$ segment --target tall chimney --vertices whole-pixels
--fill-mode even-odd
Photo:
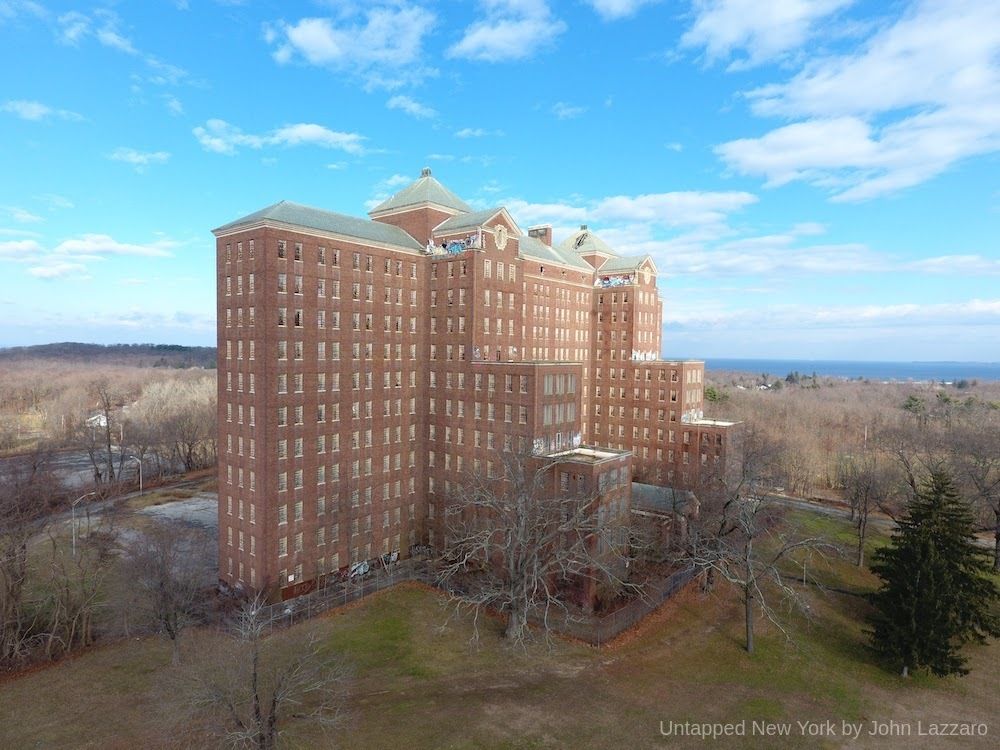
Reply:
[[[550,247],[552,246],[552,233],[553,235],[552,225],[541,225],[528,228],[528,235],[533,238],[538,239],[546,245]]]

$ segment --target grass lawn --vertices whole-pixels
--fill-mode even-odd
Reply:
[[[866,650],[860,615],[866,605],[858,595],[808,590],[811,618],[791,613],[785,621],[793,640],[787,641],[775,627],[760,626],[757,653],[751,657],[742,651],[742,610],[734,594],[722,587],[710,596],[690,588],[610,648],[596,649],[562,640],[513,651],[499,642],[499,623],[482,622],[479,648],[471,646],[472,624],[467,616],[451,617],[437,593],[415,585],[404,585],[274,636],[278,648],[294,649],[309,632],[318,635],[328,648],[346,654],[354,669],[347,724],[333,736],[334,746],[354,748],[681,748],[994,747],[1000,727],[1000,643],[970,648],[972,675],[942,680],[919,676],[904,681],[873,665]],[[97,748],[175,747],[173,676],[166,644],[154,638],[107,645],[52,667],[0,683],[0,748],[92,747]],[[733,722],[743,719],[793,723],[789,737],[740,737],[711,740],[660,737],[660,721]],[[983,738],[871,737],[866,734],[871,719],[909,724],[916,733],[916,722],[986,721],[991,735]],[[846,560],[832,561],[821,576],[846,591],[870,589],[875,581]],[[292,720],[287,739],[296,747],[331,747],[331,742]],[[829,720],[838,728],[833,738],[801,736],[795,720]],[[189,662],[221,636],[197,632],[188,639]],[[866,723],[860,741],[852,744],[839,734],[842,720]],[[837,519],[823,518],[823,524],[847,526]]]

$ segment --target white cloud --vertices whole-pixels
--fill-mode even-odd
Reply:
[[[96,40],[100,45],[142,60],[151,72],[147,77],[133,77],[157,85],[177,85],[189,77],[187,71],[175,65],[166,62],[154,55],[142,52],[121,30],[119,16],[114,11],[106,9],[96,9],[90,16],[74,10],[61,15],[57,19],[56,37],[59,42],[66,45],[76,47],[89,38]]]
[[[255,135],[245,134],[238,128],[220,119],[209,119],[204,126],[197,126],[192,131],[199,142],[206,150],[229,155],[235,154],[238,146],[259,149],[265,145],[265,138]]]
[[[427,119],[436,117],[438,114],[436,110],[419,102],[408,96],[402,95],[397,95],[392,97],[387,101],[386,106],[390,109],[400,110],[418,119]]]
[[[86,36],[90,33],[91,23],[90,18],[80,12],[72,11],[58,17],[59,32],[57,38],[64,44],[75,46]]]
[[[432,153],[427,155],[427,160],[440,161],[453,161],[455,158],[455,156],[451,154],[439,153]]]
[[[745,192],[721,192],[679,191],[673,192],[633,196],[617,195],[576,204],[558,203],[529,203],[522,200],[512,200],[505,203],[518,221],[530,224],[542,222],[563,223],[597,221],[608,225],[641,223],[648,226],[674,227],[723,224],[728,214],[738,211],[756,202],[756,196]]]
[[[395,88],[407,81],[420,80],[436,72],[424,66],[423,40],[436,24],[436,16],[425,8],[405,2],[384,2],[362,10],[355,6],[343,6],[338,18],[320,17],[304,18],[293,24],[282,22],[265,26],[264,41],[275,48],[273,55],[278,64],[286,64],[298,58],[311,65],[351,71],[364,78],[369,87]]]
[[[121,34],[117,27],[117,21],[106,23],[95,31],[95,36],[102,45],[109,47],[130,55],[139,55],[138,51],[133,45],[130,39]]]
[[[135,167],[137,171],[142,171],[150,165],[163,164],[169,160],[170,156],[168,152],[161,151],[151,152],[143,152],[132,148],[124,147],[120,147],[108,155],[109,159],[126,163]]]
[[[728,59],[739,50],[747,55],[731,64],[732,69],[755,66],[799,48],[814,32],[818,22],[851,4],[855,0],[770,0],[763,2],[756,0],[693,0],[695,21],[682,37],[680,46],[690,48],[703,48],[709,62]]]
[[[967,254],[965,255],[949,255],[929,258],[913,261],[905,265],[910,270],[934,274],[989,275],[1000,275],[1000,259],[994,258],[989,258],[976,254]]]
[[[42,217],[18,206],[0,206],[0,211],[7,215],[10,219],[19,223],[35,223],[43,221]]]
[[[264,135],[247,134],[237,127],[219,119],[210,119],[204,125],[192,129],[196,138],[206,150],[227,155],[234,155],[240,147],[260,149],[266,146],[287,146],[312,145],[339,150],[352,154],[361,154],[365,152],[363,144],[365,137],[358,134],[334,131],[320,125],[311,123],[300,123],[284,126]]]
[[[683,150],[683,144],[676,142],[672,142],[665,145],[668,150],[679,153]]]
[[[567,27],[564,22],[553,16],[545,0],[479,0],[484,12],[484,17],[467,27],[461,40],[447,50],[446,56],[450,57],[490,62],[497,62],[528,59],[542,48],[549,46]]]
[[[363,151],[362,142],[365,138],[357,134],[334,131],[320,125],[311,123],[298,123],[277,128],[268,139],[269,142],[285,146],[311,145],[342,150],[348,153],[357,154]]]
[[[19,20],[23,16],[32,16],[38,18],[47,18],[48,12],[41,4],[27,0],[2,0],[0,3],[0,24]]]
[[[91,259],[109,256],[171,257],[170,248],[176,246],[176,242],[169,240],[160,240],[152,243],[140,244],[119,242],[109,235],[105,234],[84,234],[79,237],[66,240],[55,247],[54,253],[64,255],[85,256]]]
[[[62,278],[73,275],[81,275],[85,276],[86,268],[83,264],[67,262],[50,262],[45,264],[32,266],[26,270],[28,274],[37,278],[46,279],[51,279]]]
[[[682,305],[666,305],[664,312],[665,323],[694,327],[732,331],[739,331],[863,328],[889,327],[893,328],[937,326],[994,325],[1000,324],[1000,300],[973,299],[959,302],[928,304],[923,301],[888,305],[845,305],[841,306],[775,305],[736,309],[714,308],[695,309]]]
[[[559,119],[572,119],[578,117],[586,112],[586,107],[576,106],[559,101],[555,103],[551,108],[552,113]]]
[[[74,203],[69,199],[60,195],[52,193],[47,193],[36,196],[36,199],[48,205],[50,209],[71,209],[75,207]]]
[[[0,241],[0,259],[14,259],[19,260],[42,252],[42,247],[37,241],[28,239],[22,240]]]
[[[160,86],[177,85],[187,80],[189,75],[186,70],[170,63],[163,61],[152,55],[144,55],[144,62],[153,70],[152,74],[145,79],[150,83]]]
[[[379,183],[380,186],[386,188],[398,187],[398,186],[410,184],[413,180],[412,178],[401,174],[395,174],[390,177],[383,180]]]
[[[176,116],[183,114],[184,112],[183,104],[175,96],[169,95],[165,95],[163,98],[166,107],[169,113]]]
[[[489,130],[482,128],[474,128],[466,127],[455,132],[455,137],[462,138],[476,138],[492,136],[503,136],[504,132],[501,130]]]
[[[586,221],[589,211],[585,206],[579,206],[562,203],[530,203],[522,200],[515,199],[502,202],[521,226],[528,226],[542,223],[565,224],[572,224]]]
[[[53,108],[36,100],[8,100],[0,107],[2,111],[14,114],[22,119],[30,121],[40,121],[53,117],[73,121],[78,121],[84,119],[80,114],[67,110]]]
[[[659,2],[659,0],[587,0],[587,3],[605,20],[616,20],[632,16],[643,6]]]
[[[759,137],[738,139],[718,146],[715,152],[736,172],[764,177],[771,186],[798,180],[831,190],[835,201],[862,201],[924,183],[962,160],[1000,150],[1000,4],[961,0],[945,3],[918,2],[899,19],[874,33],[857,53],[814,59],[786,83],[763,86],[747,93],[756,114],[802,118]]]
[[[130,55],[139,55],[131,40],[120,31],[120,19],[115,12],[104,9],[98,9],[90,16],[77,11],[71,11],[59,16],[57,20],[58,26],[57,39],[64,44],[76,46],[88,36],[92,36],[102,45]]]
[[[686,226],[702,224],[714,224],[723,222],[727,214],[740,210],[758,201],[757,197],[749,193],[732,191],[727,192],[679,191],[673,192],[632,196],[613,196],[602,199],[593,206],[591,213],[595,220],[614,222],[640,222],[670,226]]]

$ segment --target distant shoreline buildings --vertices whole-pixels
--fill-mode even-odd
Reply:
[[[310,590],[322,577],[385,554],[407,555],[413,545],[441,545],[443,501],[471,471],[499,477],[505,454],[532,455],[553,464],[553,492],[574,485],[600,488],[603,513],[628,514],[632,481],[684,489],[693,488],[704,466],[724,460],[731,424],[703,418],[704,362],[661,360],[662,301],[651,256],[621,256],[585,226],[555,247],[550,225],[521,229],[505,207],[475,211],[425,170],[417,180],[372,210],[367,220],[283,201],[217,228],[220,580],[283,599]]]

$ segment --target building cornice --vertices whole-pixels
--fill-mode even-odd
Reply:
[[[256,229],[271,228],[295,232],[301,234],[374,248],[396,251],[422,257],[424,254],[422,250],[389,243],[384,243],[344,234],[329,232],[299,225],[282,222],[271,219],[264,219],[259,221],[238,226],[225,231],[213,230],[213,234],[218,238],[226,237]]]

